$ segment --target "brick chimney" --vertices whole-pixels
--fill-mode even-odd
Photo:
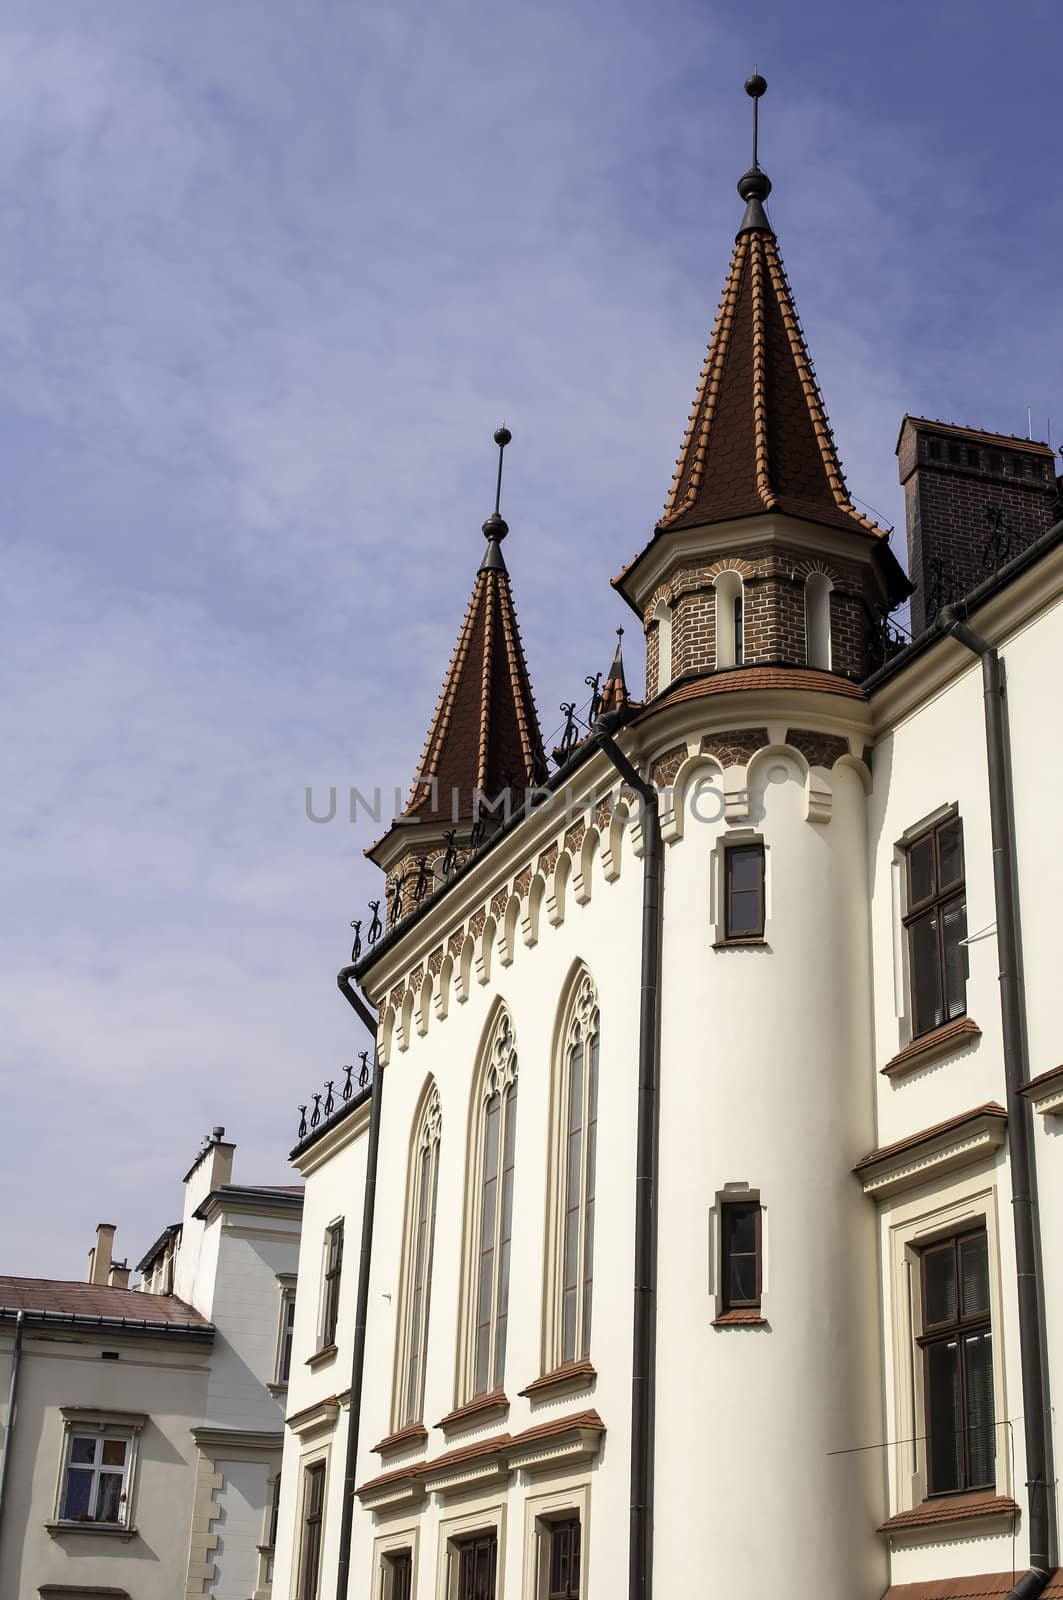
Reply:
[[[129,1285],[130,1269],[126,1261],[112,1263],[109,1269],[107,1280],[108,1286],[121,1289],[128,1289]]]
[[[108,1284],[111,1265],[113,1244],[116,1228],[113,1224],[99,1223],[96,1232],[96,1243],[89,1253],[86,1281],[92,1284],[103,1285]]]
[[[910,576],[916,587],[911,603],[913,636],[931,624],[943,604],[958,602],[1053,526],[1057,492],[1052,447],[1040,442],[904,416],[898,441],[899,476],[905,492]]]

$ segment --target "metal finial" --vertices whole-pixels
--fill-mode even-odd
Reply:
[[[773,232],[763,208],[763,203],[771,192],[772,183],[759,164],[759,100],[767,89],[766,80],[756,70],[745,82],[745,91],[753,100],[753,159],[751,168],[740,179],[737,186],[740,195],[747,203],[738,235],[751,231]]]
[[[489,544],[479,570],[492,569],[506,570],[500,547],[501,542],[509,532],[508,525],[500,513],[500,503],[504,450],[513,437],[510,431],[504,424],[494,431],[493,438],[499,449],[495,504],[493,512],[484,523],[482,530]]]

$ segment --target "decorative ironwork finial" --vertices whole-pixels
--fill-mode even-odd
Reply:
[[[479,571],[495,569],[506,571],[505,561],[501,551],[501,542],[509,532],[508,525],[500,513],[500,504],[504,450],[513,438],[510,431],[504,424],[494,431],[493,439],[499,448],[495,505],[492,513],[483,525],[482,531],[489,544]]]
[[[763,203],[771,193],[772,183],[759,164],[759,99],[766,93],[767,82],[756,70],[745,82],[745,91],[753,100],[753,156],[752,165],[739,181],[737,187],[740,195],[747,203],[738,235],[751,231],[773,232],[763,209]]]

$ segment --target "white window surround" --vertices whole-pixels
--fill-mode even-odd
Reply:
[[[559,1011],[560,1021],[556,1039],[552,1093],[545,1292],[544,1296],[543,1373],[551,1373],[570,1359],[578,1359],[589,1350],[589,1338],[583,1339],[588,1276],[593,1310],[593,1230],[589,1260],[587,1249],[587,1182],[591,1088],[591,1050],[584,1049],[581,1104],[582,1126],[580,1188],[574,1321],[574,1356],[566,1353],[565,1324],[566,1217],[569,1174],[569,1137],[573,1050],[579,1036],[586,1042],[597,1041],[595,1060],[600,1053],[600,1022],[597,990],[589,972],[582,964],[569,980]]]
[[[920,1329],[919,1252],[926,1244],[984,1224],[986,1228],[989,1258],[990,1324],[992,1332],[994,1409],[997,1426],[995,1494],[1006,1497],[1012,1493],[1010,1448],[1006,1423],[1008,1415],[1003,1356],[1004,1331],[997,1190],[990,1178],[967,1174],[929,1194],[925,1192],[882,1207],[887,1231],[886,1346],[892,1370],[893,1413],[890,1428],[890,1515],[911,1510],[925,1501],[927,1480],[925,1439],[927,1426],[918,1348],[915,1341]]]
[[[504,1373],[497,1375],[501,1319],[509,1314],[502,1297],[502,1263],[498,1246],[504,1201],[502,1178],[505,1142],[513,1138],[518,1112],[518,1053],[508,1008],[500,1004],[488,1024],[473,1081],[470,1109],[461,1280],[459,1298],[459,1354],[457,1406],[503,1386]],[[481,1283],[484,1218],[486,1141],[488,1112],[493,1096],[498,1095],[498,1149],[496,1157],[497,1176],[490,1226],[494,1255],[487,1286]],[[478,1382],[477,1365],[480,1326],[484,1310],[489,1312],[486,1382]],[[480,1305],[486,1287],[491,1306]]]
[[[716,669],[737,666],[745,656],[744,647],[740,654],[736,647],[735,610],[737,603],[742,606],[743,630],[744,636],[744,587],[741,573],[729,567],[714,579],[716,602]]]
[[[375,1538],[373,1543],[371,1600],[390,1600],[387,1559],[391,1555],[408,1550],[411,1555],[411,1595],[416,1595],[419,1575],[419,1523],[412,1523],[392,1530]]]
[[[63,1436],[54,1504],[54,1519],[48,1526],[50,1531],[73,1530],[130,1537],[135,1533],[134,1509],[140,1434],[148,1419],[144,1414],[65,1406],[60,1408],[63,1421]],[[97,1521],[89,1516],[84,1520],[67,1514],[66,1495],[67,1472],[70,1467],[93,1479],[90,1489],[89,1512],[99,1491],[98,1479],[102,1471],[121,1477],[118,1517],[112,1521]],[[106,1440],[122,1441],[126,1447],[122,1464],[102,1462],[103,1446]],[[94,1459],[80,1464],[71,1460],[75,1440],[92,1441]]]
[[[431,1304],[432,1274],[441,1123],[440,1096],[434,1079],[429,1078],[423,1091],[414,1123],[409,1149],[392,1408],[392,1432],[422,1419]]]
[[[305,1518],[309,1485],[309,1469],[319,1463],[325,1463],[319,1548],[318,1592],[321,1596],[321,1580],[325,1566],[326,1541],[328,1533],[329,1490],[331,1471],[331,1442],[324,1442],[318,1446],[301,1454],[298,1459],[297,1503],[295,1525],[295,1535],[292,1553],[292,1595],[300,1594],[302,1589],[304,1562],[306,1553]]]
[[[279,1291],[278,1329],[273,1381],[267,1386],[274,1395],[284,1394],[288,1386],[294,1335],[294,1313],[296,1293],[296,1275],[284,1273],[277,1276]],[[285,1371],[285,1355],[289,1371]]]
[[[493,1500],[482,1502],[461,1512],[441,1517],[438,1524],[436,1586],[434,1600],[457,1600],[458,1568],[458,1549],[463,1540],[494,1532],[497,1542],[497,1557],[495,1600],[504,1600],[506,1551],[506,1505],[503,1501]]]
[[[582,1593],[590,1594],[588,1579],[590,1499],[590,1484],[588,1479],[574,1480],[563,1486],[540,1494],[530,1495],[525,1500],[522,1600],[543,1600],[547,1593],[549,1576],[549,1551],[548,1542],[551,1523],[578,1516],[581,1528],[581,1556],[580,1579]]]
[[[711,851],[710,910],[712,941],[715,945],[727,945],[726,912],[726,853],[729,848],[742,845],[761,844],[764,855],[764,927],[762,936],[765,943],[769,942],[772,919],[772,852],[762,833],[754,828],[731,826],[725,835],[719,835]]]
[[[656,692],[661,693],[673,679],[673,618],[672,607],[662,598],[657,603],[651,619],[657,628],[657,671]]]
[[[804,593],[806,644],[806,659],[808,666],[830,671],[832,658],[830,599],[834,584],[824,572],[814,571],[806,579]]]
[[[769,1317],[770,1295],[770,1243],[769,1210],[759,1189],[742,1180],[725,1181],[716,1193],[709,1215],[708,1266],[708,1292],[712,1301],[714,1318],[720,1316],[723,1308],[721,1212],[728,1203],[757,1203],[760,1208],[760,1314],[766,1321]]]

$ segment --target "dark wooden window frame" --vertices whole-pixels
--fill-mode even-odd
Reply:
[[[580,1518],[576,1513],[552,1519],[548,1526],[549,1548],[546,1572],[545,1600],[580,1600],[582,1538]]]
[[[766,864],[765,846],[762,840],[737,840],[723,847],[723,932],[725,941],[762,940],[764,936],[765,922],[765,886]],[[754,930],[734,932],[733,899],[733,868],[735,859],[741,854],[753,855],[759,859],[759,873],[756,926]]]
[[[326,1228],[326,1245],[320,1349],[326,1349],[335,1344],[337,1330],[344,1241],[344,1218]]]
[[[762,1207],[759,1193],[752,1191],[731,1193],[718,1197],[719,1215],[719,1286],[718,1299],[721,1312],[761,1309],[763,1285],[763,1234]],[[730,1265],[734,1254],[728,1236],[735,1212],[753,1212],[755,1223],[755,1236],[753,1254],[755,1262],[755,1295],[751,1298],[732,1297],[730,1290]],[[745,1256],[751,1252],[739,1252]]]
[[[962,821],[957,807],[951,807],[943,816],[903,841],[902,847],[905,859],[905,911],[903,919],[911,1012],[912,1036],[914,1040],[967,1013],[965,974],[963,1008],[953,1016],[949,1016],[945,948],[945,932],[943,912],[946,906],[961,896],[966,900],[966,862]],[[942,1020],[919,1028],[916,1010],[916,988],[913,959],[912,928],[936,912],[938,920],[937,937],[938,991]],[[957,822],[960,822],[960,840],[963,871],[960,877],[942,887],[940,875],[940,833]],[[933,840],[934,876],[934,891],[919,901],[912,899],[912,852],[929,839]]]
[[[320,1460],[304,1466],[303,1499],[300,1538],[299,1600],[318,1600],[322,1546],[326,1461]]]
[[[495,1600],[498,1583],[498,1528],[488,1528],[478,1533],[453,1540],[452,1557],[456,1565],[456,1581],[454,1591],[454,1600]],[[491,1560],[491,1571],[489,1593],[484,1596],[478,1596],[475,1585],[475,1560],[477,1552],[484,1549],[488,1550]]]
[[[951,1244],[957,1255],[957,1286],[960,1282],[959,1249],[964,1240],[981,1235],[988,1237],[985,1223],[961,1229],[960,1232],[921,1244],[918,1249],[921,1332],[915,1337],[920,1357],[926,1451],[926,1498],[945,1498],[995,1486],[995,1477],[984,1483],[971,1484],[970,1476],[965,1360],[961,1336],[985,1331],[992,1335],[991,1305],[985,1312],[965,1318],[958,1314],[954,1321],[926,1325],[926,1304],[925,1259],[933,1252]],[[931,1413],[928,1349],[951,1339],[956,1340],[959,1348],[959,1373],[958,1396],[961,1421],[961,1482],[959,1486],[942,1490],[935,1489],[933,1481],[930,1423]],[[996,1454],[994,1438],[993,1461]]]
[[[407,1547],[386,1552],[383,1558],[385,1581],[382,1600],[411,1600],[412,1593],[413,1559],[412,1547]]]

